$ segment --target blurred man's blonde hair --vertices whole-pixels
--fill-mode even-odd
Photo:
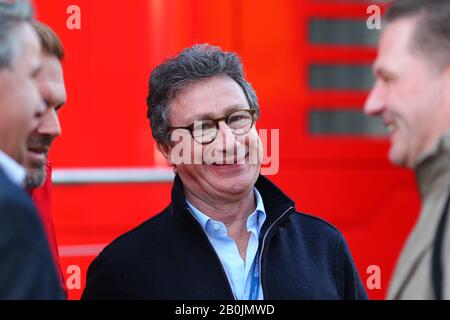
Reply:
[[[37,21],[32,21],[32,25],[34,29],[38,35],[40,40],[43,52],[48,55],[55,56],[61,61],[64,59],[64,48],[62,42],[56,34],[51,28],[46,25],[42,23]]]

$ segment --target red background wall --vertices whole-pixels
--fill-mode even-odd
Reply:
[[[164,59],[195,43],[207,42],[239,53],[243,60],[247,75],[259,95],[262,115],[258,128],[280,128],[280,171],[272,179],[296,201],[298,210],[322,217],[337,226],[346,237],[364,283],[368,277],[366,270],[369,265],[378,265],[381,269],[381,289],[367,290],[372,299],[383,299],[399,251],[417,216],[419,204],[414,177],[411,172],[391,167],[386,158],[388,143],[387,139],[359,136],[313,136],[308,133],[308,111],[316,104],[334,110],[347,105],[362,106],[368,92],[314,91],[309,89],[307,68],[310,63],[347,64],[371,64],[376,50],[359,47],[325,46],[309,45],[307,37],[307,22],[310,17],[366,19],[367,4],[336,1],[281,0],[273,1],[245,0],[136,0],[127,2],[100,0],[36,0],[38,19],[50,25],[60,36],[66,48],[64,67],[69,100],[59,114],[64,134],[54,143],[51,159],[56,169],[72,168],[149,167],[162,165],[155,153],[146,114],[147,81],[152,68]],[[64,271],[69,265],[80,265],[84,287],[87,267],[94,257],[95,252],[68,253],[66,249],[72,246],[105,244],[158,212],[168,204],[171,186],[167,183],[137,184],[55,186],[53,209],[58,241],[63,251],[62,263]],[[67,7],[73,3],[81,7],[81,30],[70,30],[66,27]],[[70,299],[79,299],[82,289],[69,290]]]

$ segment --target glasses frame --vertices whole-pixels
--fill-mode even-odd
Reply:
[[[214,137],[211,141],[207,142],[200,142],[194,137],[194,133],[193,133],[195,125],[195,122],[194,123],[189,126],[183,127],[169,127],[169,131],[172,132],[175,130],[180,129],[184,129],[189,131],[193,140],[200,144],[205,145],[212,143],[216,138],[219,131],[219,124],[222,120],[223,121],[228,125],[228,120],[230,116],[237,112],[241,112],[243,111],[247,112],[251,115],[252,121],[252,123],[248,130],[240,134],[237,134],[233,132],[234,135],[238,135],[239,136],[247,134],[254,125],[256,120],[255,118],[256,110],[254,109],[239,109],[231,112],[225,116],[220,118],[214,119],[205,119],[197,120],[196,122],[199,121],[205,120],[212,121],[215,123],[216,127],[216,133]]]

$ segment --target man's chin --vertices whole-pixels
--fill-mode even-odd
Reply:
[[[254,184],[250,183],[247,181],[236,181],[233,183],[226,183],[225,181],[221,181],[221,182],[218,181],[213,184],[212,185],[215,191],[221,194],[222,196],[227,195],[239,195],[244,193],[253,188]]]
[[[228,193],[239,193],[244,192],[249,189],[253,187],[259,175],[256,171],[255,173],[252,169],[254,168],[246,166],[247,167],[239,169],[233,168],[228,169],[224,168],[212,169],[215,173],[213,178],[211,180],[211,185],[215,186],[215,189],[221,192]]]
[[[396,150],[393,145],[389,151],[389,158],[390,162],[394,165],[403,167],[407,166],[406,155],[405,157],[404,153],[397,150]]]
[[[28,189],[32,189],[40,187],[43,185],[46,179],[46,170],[44,165],[43,169],[27,169],[26,186]]]

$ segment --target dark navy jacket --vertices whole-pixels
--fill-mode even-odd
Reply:
[[[200,225],[188,209],[181,180],[176,176],[172,193],[172,202],[165,210],[133,230],[120,237],[107,246],[89,267],[83,299],[233,299],[233,295],[225,272],[217,255]],[[359,277],[348,248],[342,235],[336,228],[320,219],[296,212],[293,202],[265,177],[260,176],[255,186],[261,194],[267,214],[267,218],[261,230],[262,238],[260,242],[261,256],[261,281],[265,299],[367,299],[366,294]]]
[[[64,299],[64,294],[61,289],[54,262],[40,219],[28,195],[9,180],[0,168],[0,299]]]

